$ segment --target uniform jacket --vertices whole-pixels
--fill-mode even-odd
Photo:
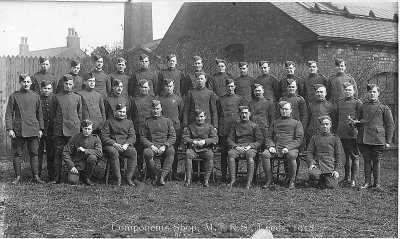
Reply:
[[[216,73],[211,77],[212,78],[206,81],[209,82],[210,89],[219,97],[221,97],[227,94],[226,83],[226,79],[233,79],[233,77],[228,73],[223,72],[225,73],[217,72],[219,73]]]
[[[173,124],[172,120],[163,116],[158,117],[151,117],[146,120],[140,132],[140,139],[145,148],[149,148],[152,144],[158,148],[164,145],[164,146],[169,147],[173,146],[176,140],[176,135]]]
[[[38,94],[40,94],[41,84],[43,81],[47,80],[51,82],[53,89],[56,89],[57,78],[56,77],[53,73],[47,71],[47,72],[40,71],[31,76],[32,84],[30,89]]]
[[[40,95],[41,104],[43,116],[44,126],[43,134],[44,136],[53,135],[53,128],[51,114],[51,106],[54,95],[53,93],[50,93],[49,96]]]
[[[211,149],[212,145],[216,145],[218,142],[218,137],[216,129],[211,125],[206,123],[200,125],[200,124],[195,123],[190,125],[184,129],[182,139],[184,144],[186,144],[188,148],[192,148],[195,152],[200,152]],[[195,146],[197,147],[192,146],[194,140],[205,140],[205,145],[202,147]]]
[[[320,132],[320,124],[318,118],[318,117],[323,116],[330,116],[331,119],[335,119],[336,111],[333,104],[326,100],[318,101],[320,100],[315,100],[309,105],[308,114],[309,112],[307,131],[308,135],[312,136],[316,133]],[[332,123],[333,124],[331,129],[334,133],[336,128],[335,122],[334,120]]]
[[[255,99],[250,102],[249,105],[251,111],[251,115],[250,120],[255,123],[259,124],[260,128],[263,133],[263,137],[268,130],[270,126],[270,125],[275,118],[275,107],[274,103],[270,100],[263,97],[259,99]]]
[[[334,171],[338,171],[338,167],[344,159],[345,155],[344,156],[344,151],[339,137],[331,133],[325,133],[321,132],[312,136],[307,149],[307,154],[306,161],[309,166],[318,164],[323,174],[327,173],[331,173]]]
[[[53,128],[55,136],[65,136],[70,137],[80,132],[80,128],[82,117],[82,103],[81,96],[73,92],[66,92],[65,91],[55,94],[52,102],[51,111],[53,122]]]
[[[265,74],[267,75],[262,74],[264,75],[259,76],[256,78],[254,83],[255,83],[263,85],[264,91],[264,97],[265,99],[269,99],[274,102],[276,102],[278,94],[278,90],[279,82],[276,77],[270,74]]]
[[[303,140],[304,134],[303,127],[300,121],[296,120],[291,117],[281,117],[275,120],[274,120],[269,130],[265,139],[265,148],[267,149],[271,147],[275,147],[280,153],[283,148],[287,148],[289,150],[298,149],[301,145]]]
[[[297,82],[297,94],[303,97],[304,99],[306,96],[305,83],[303,79],[302,79],[296,75],[291,74],[287,74],[285,78],[284,78],[279,81],[278,92],[278,98],[280,98],[286,94],[287,94],[288,79],[295,79]]]
[[[103,128],[104,122],[106,118],[103,96],[98,92],[94,90],[85,89],[77,93],[82,97],[82,120],[86,120],[87,119],[92,121],[93,123],[93,130],[100,130]]]
[[[188,92],[193,89],[197,87],[197,78],[195,74],[196,71],[193,71],[186,74],[182,82],[181,83],[181,91],[183,96],[187,95]],[[212,87],[210,87],[210,83],[211,77],[210,75],[206,73],[205,76],[207,80],[206,83],[206,87],[211,90],[212,90]],[[202,72],[201,70],[200,72]]]
[[[107,74],[105,74],[103,70],[98,71],[97,69],[94,69],[91,71],[95,77],[95,90],[100,93],[103,97],[103,98],[107,98],[108,96],[108,92],[110,92],[111,88],[109,77]],[[86,74],[84,77],[85,80],[88,79],[88,75]]]
[[[164,79],[173,79],[175,87],[173,92],[180,96],[184,96],[182,86],[184,78],[184,73],[180,70],[176,68],[172,69],[166,68],[168,69],[163,69],[158,75],[158,95],[162,97],[165,93],[164,87],[161,87],[165,84],[163,83]]]
[[[252,99],[253,92],[252,91],[252,86],[255,80],[254,78],[248,75],[244,76],[240,76],[234,79],[234,80],[236,87],[236,93],[242,97],[248,102],[250,102]]]
[[[252,149],[254,149],[258,150],[262,144],[263,138],[259,125],[249,120],[250,121],[241,121],[233,125],[231,128],[227,141],[230,149],[235,148],[239,146],[242,147],[250,145]]]
[[[73,76],[73,79],[74,85],[72,89],[73,92],[77,92],[83,90],[85,88],[82,77],[78,76],[80,75],[75,75],[71,73],[68,73]],[[62,92],[64,88],[63,83],[61,78],[60,80],[58,80],[57,88],[55,92],[56,93]]]
[[[356,118],[360,120],[364,120],[364,124],[361,124],[358,132],[357,143],[363,144],[376,145],[383,145],[386,143],[391,144],[395,127],[391,111],[388,106],[378,101],[373,102],[369,101],[363,104],[358,110],[356,114]]]
[[[190,124],[195,122],[195,109],[201,109],[205,111],[206,119],[206,123],[210,123],[216,128],[218,128],[218,117],[216,105],[216,102],[218,98],[216,94],[205,87],[201,89],[196,88],[189,91],[184,105],[183,124],[184,128]]]
[[[135,130],[139,135],[140,125],[144,124],[144,123],[146,119],[151,117],[151,108],[152,100],[156,100],[156,97],[150,94],[144,95],[139,94],[131,100],[131,105],[130,103],[131,108],[130,113],[133,123],[134,123]]]
[[[130,79],[129,75],[128,77],[124,72],[121,72],[117,71],[109,76],[109,82],[110,83],[106,84],[110,86],[108,93],[109,96],[112,95],[112,82],[116,79],[121,80],[123,84],[122,95],[123,96],[127,98],[128,98],[128,86]]]
[[[144,69],[140,68],[142,69],[138,69],[133,73],[131,78],[129,82],[128,89],[129,96],[134,97],[139,93],[139,81],[142,79],[147,79],[149,83],[150,93],[154,95],[158,94],[159,91],[158,88],[163,86],[163,84],[159,85],[158,86],[158,81],[157,76],[154,72],[148,69]]]
[[[131,118],[130,113],[130,102],[127,97],[121,95],[117,96],[114,94],[112,94],[111,96],[104,100],[105,111],[106,117],[107,119],[111,119],[114,118],[114,114],[116,107],[116,105],[121,103],[126,105],[127,114],[127,118],[129,119]]]
[[[182,133],[181,126],[181,122],[183,119],[184,102],[183,102],[182,98],[174,93],[171,95],[167,95],[167,94],[159,98],[159,100],[162,106],[162,112],[165,117],[169,118],[173,121],[176,134],[177,135],[181,135]]]
[[[350,117],[355,118],[357,110],[361,107],[362,103],[361,100],[352,97],[348,98],[343,98],[339,100],[337,105],[336,106],[336,122],[337,128],[336,132],[337,136],[341,139],[356,139],[357,137],[358,132],[356,127],[350,127],[348,126],[349,120],[349,115]]]
[[[231,128],[234,124],[240,121],[240,117],[238,113],[239,107],[239,106],[243,105],[247,105],[247,104],[242,97],[236,94],[230,95],[227,94],[223,96],[217,101],[217,109],[219,122],[218,133],[221,136],[228,136]]]
[[[124,118],[125,119],[113,118],[107,120],[104,125],[102,133],[102,139],[101,139],[104,146],[111,146],[115,143],[117,143],[123,145],[126,143],[133,147],[136,141],[136,134],[134,128],[133,122],[131,120]]]
[[[68,142],[65,146],[63,152],[63,158],[69,170],[73,167],[78,167],[78,169],[85,169],[85,162],[86,158],[90,155],[95,155],[97,158],[102,157],[103,153],[102,152],[102,147],[100,139],[97,135],[92,134],[86,137],[82,133],[78,133],[70,138]],[[85,152],[79,152],[77,151],[79,147],[83,147],[85,150]]]
[[[332,103],[335,104],[342,98],[344,97],[344,88],[343,83],[347,82],[353,84],[354,86],[354,92],[355,90],[354,97],[358,99],[358,91],[356,82],[353,77],[350,76],[344,73],[338,73],[335,75],[330,76],[327,82],[327,95],[326,99]]]
[[[296,95],[286,94],[278,100],[281,101],[287,101],[291,103],[291,107],[292,111],[291,116],[295,119],[301,122],[304,128],[307,126],[308,118],[308,109],[306,103],[306,102],[302,96]],[[277,118],[281,117],[280,110],[278,104],[277,113]]]
[[[39,131],[44,129],[43,114],[39,95],[34,92],[30,90],[26,90],[22,89],[22,90],[14,92],[9,98],[7,105],[5,117],[6,125],[6,130],[13,130],[17,137],[35,137],[39,136]]]
[[[325,86],[326,88],[327,84],[327,78],[324,76],[317,73],[310,73],[308,76],[307,80],[305,82],[305,99],[307,103],[308,104],[315,100],[315,91],[316,91],[314,87],[315,84],[321,84]]]

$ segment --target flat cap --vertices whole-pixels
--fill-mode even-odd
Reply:
[[[82,120],[81,125],[83,127],[90,127],[88,126],[93,125],[93,122],[91,120],[85,119],[87,120]]]

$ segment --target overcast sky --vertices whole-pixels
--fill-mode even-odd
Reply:
[[[69,27],[74,27],[81,39],[81,49],[87,49],[88,53],[98,46],[107,45],[111,46],[123,40],[123,22],[124,4],[122,0],[104,1],[99,1],[93,2],[88,1],[84,2],[57,2],[51,1],[43,2],[21,1],[0,1],[0,55],[17,55],[19,52],[19,44],[22,36],[27,37],[30,51],[65,46]],[[183,0],[143,0],[152,2],[153,10],[153,39],[159,39],[163,37],[183,3]],[[382,8],[397,8],[393,2],[384,2],[371,1],[362,3]]]

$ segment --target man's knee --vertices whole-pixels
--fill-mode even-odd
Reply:
[[[97,157],[94,155],[89,155],[87,158],[87,163],[90,164],[96,164],[97,160]]]
[[[137,152],[135,148],[133,147],[128,147],[126,151],[125,149],[124,155],[129,158],[137,158]]]
[[[317,168],[315,168],[311,170],[310,169],[308,173],[309,177],[310,180],[315,181],[319,180],[321,175],[321,171]]]
[[[165,153],[166,156],[170,156],[175,154],[175,150],[173,146],[169,146],[171,147],[166,148]]]
[[[290,161],[294,161],[293,160],[295,161],[298,155],[298,151],[296,150],[290,150],[286,155],[286,159]]]
[[[188,149],[186,152],[186,158],[189,159],[193,159],[197,157],[197,155],[192,149]]]
[[[153,158],[154,154],[152,150],[149,148],[147,148],[143,150],[143,156],[146,160],[147,159]]]
[[[106,150],[105,150],[109,156],[109,159],[112,160],[118,159],[119,155],[119,152],[113,147],[108,146],[107,148],[106,146]]]

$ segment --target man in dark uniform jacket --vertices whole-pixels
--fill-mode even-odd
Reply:
[[[165,91],[164,87],[160,87],[163,85],[163,81],[166,79],[173,79],[175,87],[174,92],[178,95],[182,97],[184,95],[182,89],[183,91],[182,86],[184,79],[184,73],[180,70],[176,68],[177,60],[177,59],[176,55],[171,54],[166,57],[167,61],[167,64],[168,68],[166,69],[161,70],[161,71],[158,75],[158,86],[160,86],[158,90],[158,95],[162,97],[165,93]]]
[[[227,140],[231,127],[236,123],[240,121],[240,117],[238,113],[239,106],[247,104],[240,95],[235,94],[235,83],[233,79],[228,79],[225,81],[227,92],[228,93],[219,98],[217,102],[217,108],[219,123],[218,131],[219,139],[219,143],[221,147],[221,165],[222,181],[227,181],[227,166],[228,144]]]
[[[358,128],[357,142],[364,159],[364,170],[365,182],[361,189],[374,187],[378,190],[382,190],[380,183],[380,163],[384,150],[389,147],[392,140],[395,127],[392,114],[388,106],[379,101],[380,90],[378,86],[374,84],[368,84],[367,87],[368,101],[363,104],[358,110],[356,114],[356,125]],[[373,174],[374,180],[374,184],[371,184],[371,174]]]
[[[161,103],[157,100],[153,100],[151,107],[152,117],[148,118],[145,122],[140,132],[140,138],[145,148],[143,153],[147,166],[150,170],[151,174],[151,178],[153,179],[158,175],[156,165],[154,160],[154,156],[161,156],[162,166],[161,174],[156,181],[152,181],[163,187],[165,184],[164,177],[169,173],[174,159],[174,155],[175,151],[173,146],[176,140],[176,136],[173,123],[171,119],[162,116],[162,108]]]
[[[304,80],[294,74],[295,72],[295,63],[291,61],[286,61],[284,64],[287,73],[286,77],[282,79],[279,81],[278,92],[278,99],[279,99],[284,95],[287,93],[287,87],[288,83],[287,79],[295,79],[297,82],[297,94],[303,97],[304,98],[306,93],[305,92],[305,84]]]
[[[136,135],[136,142],[135,147],[137,151],[138,157],[137,163],[139,174],[140,179],[143,175],[143,153],[144,147],[140,138],[141,137],[140,130],[146,119],[151,117],[151,109],[152,101],[157,98],[149,92],[150,89],[148,81],[149,80],[143,79],[139,81],[139,93],[133,98],[131,98],[131,104],[130,102],[131,107],[130,112],[131,117],[134,124]]]
[[[308,105],[309,104],[315,100],[315,90],[314,85],[317,84],[321,84],[325,86],[327,86],[327,81],[326,77],[318,73],[318,69],[317,64],[315,61],[308,61],[307,64],[309,70],[309,74],[308,77],[305,82],[305,99]]]
[[[275,118],[275,107],[273,103],[270,99],[265,99],[264,96],[264,90],[263,85],[259,84],[253,84],[253,89],[254,98],[249,104],[251,115],[250,120],[253,122],[257,123],[260,127],[261,133],[262,131],[263,138],[265,138],[267,132],[270,126],[270,125]]]
[[[203,59],[199,56],[194,56],[193,59],[193,64],[194,70],[186,74],[184,79],[182,82],[181,88],[182,96],[186,96],[189,91],[193,89],[197,86],[197,77],[198,73],[203,72]],[[209,86],[211,77],[209,74],[205,73],[205,76],[208,81],[207,80],[206,87],[211,90],[213,89]]]
[[[23,146],[27,143],[29,152],[31,169],[34,181],[38,183],[44,183],[39,176],[39,170],[38,153],[39,139],[42,135],[44,128],[42,109],[39,95],[30,90],[32,83],[31,78],[25,74],[19,75],[20,90],[11,94],[8,100],[5,117],[6,125],[6,130],[9,136],[12,140],[13,164],[16,178],[12,183],[17,185],[21,179],[21,159],[23,150]]]
[[[64,88],[62,92],[55,94],[51,107],[51,118],[53,119],[54,141],[55,150],[54,165],[54,179],[50,183],[56,184],[60,183],[61,177],[62,156],[64,147],[72,136],[78,134],[80,131],[81,122],[82,118],[82,105],[81,96],[80,96],[72,91],[74,84],[73,80],[73,76],[69,75],[64,75],[62,79],[61,79],[64,85]]]
[[[127,105],[126,106],[128,110],[127,113],[127,118],[130,119],[130,111],[129,113],[130,106],[130,102],[128,98],[128,97],[123,96],[122,94],[124,87],[122,80],[118,79],[114,79],[112,82],[112,92],[110,96],[106,99],[105,100],[105,108],[106,118],[109,119],[113,119],[115,111],[116,105],[121,104]]]
[[[255,80],[252,76],[248,75],[248,63],[246,62],[240,62],[239,61],[238,66],[240,70],[240,76],[234,79],[236,87],[236,93],[242,97],[246,102],[250,102],[252,99],[252,86]]]
[[[137,153],[135,148],[133,147],[136,141],[136,136],[133,123],[131,120],[126,118],[127,107],[122,103],[116,105],[115,117],[107,120],[104,126],[102,134],[102,142],[104,147],[104,152],[107,152],[109,154],[109,158],[112,170],[117,179],[117,185],[120,186],[122,182],[121,177],[119,157],[122,156],[128,159],[127,160],[126,181],[129,186],[135,186],[132,180],[133,175],[137,164]]]
[[[80,170],[83,175],[83,181],[85,185],[91,186],[95,185],[90,179],[95,169],[96,164],[98,159],[102,157],[102,147],[100,139],[96,134],[92,134],[92,129],[93,123],[89,120],[82,120],[82,132],[75,135],[70,138],[64,148],[63,153],[63,158],[68,169],[70,174],[76,174],[80,173]],[[69,184],[76,184],[76,182],[71,182],[70,180]]]
[[[184,129],[183,136],[183,143],[187,146],[186,155],[185,165],[186,179],[185,186],[189,186],[191,184],[192,172],[192,160],[196,158],[200,158],[206,161],[205,162],[204,187],[209,187],[209,180],[211,173],[213,169],[213,156],[212,145],[216,145],[218,142],[218,138],[216,129],[211,125],[205,122],[206,116],[204,110],[200,109],[195,109],[196,119],[196,123],[191,124]]]
[[[141,79],[145,79],[148,81],[149,85],[149,92],[154,95],[158,94],[158,81],[157,76],[154,72],[149,69],[150,63],[149,57],[145,54],[140,54],[139,57],[139,64],[140,68],[135,71],[132,76],[129,82],[128,90],[129,96],[134,97],[139,93],[139,82]]]
[[[74,84],[74,86],[72,90],[73,92],[77,92],[83,90],[84,88],[83,80],[78,74],[80,70],[81,65],[79,61],[75,60],[71,60],[70,65],[70,70],[69,74],[72,75]],[[58,82],[56,92],[54,93],[58,93],[63,91],[64,87],[63,81],[60,79]]]
[[[43,134],[40,139],[38,152],[39,166],[39,177],[41,177],[41,173],[42,167],[44,150],[46,152],[47,165],[48,177],[49,181],[53,180],[54,176],[54,153],[53,130],[53,122],[51,118],[51,107],[52,101],[54,94],[52,93],[53,89],[50,81],[45,80],[41,82],[41,92],[40,97],[43,115],[44,127]]]
[[[85,81],[85,89],[77,93],[82,97],[82,119],[85,120],[87,119],[92,121],[93,123],[92,129],[94,134],[96,134],[100,136],[106,117],[103,97],[100,93],[95,90],[96,81],[93,73],[89,73],[88,77]]]
[[[175,152],[173,165],[172,166],[172,180],[178,180],[177,174],[178,158],[178,150],[181,142],[182,134],[182,129],[181,124],[183,117],[184,102],[183,102],[182,98],[174,93],[174,83],[173,79],[165,79],[164,84],[166,94],[159,98],[160,102],[162,106],[163,112],[162,112],[165,117],[169,118],[173,121],[176,134],[176,141],[174,145]]]
[[[347,62],[342,59],[339,58],[335,59],[335,66],[336,74],[329,77],[327,83],[326,87],[327,89],[327,100],[336,105],[338,101],[339,100],[344,97],[344,92],[343,83],[347,82],[353,84],[355,92],[354,95],[357,99],[358,97],[358,90],[356,82],[353,77],[350,76],[345,73],[346,67],[346,63]]]
[[[264,98],[267,99],[271,100],[272,102],[276,102],[278,99],[278,88],[279,82],[276,77],[271,74],[270,73],[269,61],[261,61],[258,63],[261,70],[262,75],[257,77],[254,82],[263,86],[264,90]]]
[[[309,174],[310,180],[318,180],[318,186],[323,189],[326,188],[330,189],[334,189],[338,187],[338,180],[339,176],[338,169],[342,162],[344,157],[344,153],[342,145],[339,137],[331,133],[332,119],[328,116],[322,116],[318,118],[321,125],[321,130],[318,134],[313,135],[308,146],[307,151],[307,157],[306,159],[309,166]]]
[[[108,97],[108,92],[110,92],[111,87],[111,83],[108,75],[104,73],[103,69],[103,57],[99,55],[95,55],[93,59],[95,63],[95,68],[91,71],[85,74],[83,78],[85,82],[89,78],[95,77],[95,90],[100,93],[103,97],[104,99]]]
[[[210,89],[219,97],[221,97],[227,94],[226,84],[226,80],[229,79],[233,79],[231,75],[228,73],[226,71],[227,64],[225,60],[220,59],[216,59],[217,69],[217,73],[216,73],[209,79],[209,83]]]
[[[358,173],[359,167],[359,158],[360,154],[358,146],[356,141],[358,132],[356,126],[349,124],[352,118],[355,118],[356,113],[361,106],[362,105],[362,101],[354,97],[354,86],[351,84],[346,82],[344,85],[344,93],[345,97],[339,100],[336,106],[336,123],[337,127],[336,134],[340,139],[342,143],[345,155],[346,160],[344,168],[345,170],[345,179],[340,183],[344,186],[356,187],[355,181]]]
[[[125,97],[128,98],[128,86],[130,79],[130,77],[125,74],[126,65],[126,61],[125,59],[120,57],[120,58],[117,59],[117,63],[116,65],[117,71],[113,74],[111,74],[109,78],[109,83],[108,81],[107,85],[110,86],[108,94],[110,96],[113,92],[112,85],[113,81],[117,79],[121,81],[123,84],[123,90],[121,94]]]
[[[269,188],[272,182],[271,158],[274,154],[287,160],[289,176],[289,183],[288,187],[291,189],[295,188],[295,181],[297,164],[296,159],[299,153],[299,148],[303,140],[304,134],[303,128],[300,121],[294,119],[291,115],[291,104],[286,101],[282,101],[278,104],[280,107],[280,113],[281,117],[273,121],[265,139],[265,150],[260,156],[267,180],[263,188]]]
[[[262,144],[263,139],[261,131],[258,125],[250,120],[251,113],[248,106],[239,106],[239,112],[241,121],[237,123],[232,126],[227,140],[229,148],[228,155],[228,165],[231,181],[228,186],[231,187],[236,183],[236,159],[240,157],[244,157],[247,162],[247,183],[246,187],[248,190],[251,186],[251,183],[253,179],[254,171],[254,160]]]
[[[49,71],[51,66],[51,65],[48,58],[43,57],[39,57],[39,59],[40,71],[31,76],[32,83],[31,90],[37,93],[38,94],[40,94],[41,82],[45,80],[47,80],[51,82],[53,89],[57,88],[56,87],[57,79],[55,75]]]

